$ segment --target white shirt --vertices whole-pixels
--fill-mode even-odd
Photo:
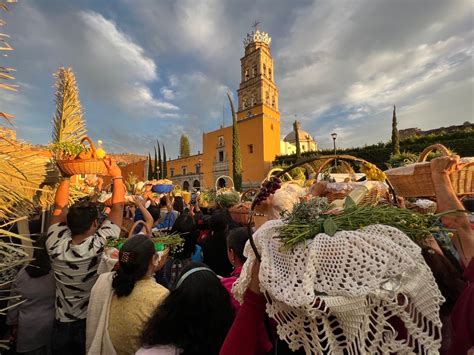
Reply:
[[[120,233],[120,227],[107,219],[94,235],[90,236],[78,245],[72,244],[71,232],[65,223],[59,223],[51,225],[48,230],[48,238],[46,242],[46,248],[51,260],[52,268],[54,270],[56,282],[56,319],[62,322],[68,322],[85,319],[87,314],[87,308],[89,301],[90,292],[98,277],[97,271],[101,255],[108,238],[118,238]]]

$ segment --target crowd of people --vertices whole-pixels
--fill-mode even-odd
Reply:
[[[21,295],[23,302],[9,311],[8,320],[18,353],[36,355],[59,354],[136,354],[140,355],[269,354],[298,354],[304,351],[292,352],[284,342],[278,339],[275,322],[265,314],[266,301],[259,284],[259,263],[254,263],[249,287],[241,305],[233,296],[232,287],[239,277],[246,260],[244,249],[250,237],[250,229],[233,221],[225,208],[202,212],[197,201],[187,204],[180,198],[166,194],[157,199],[152,197],[149,187],[141,196],[134,198],[135,206],[125,207],[124,184],[120,169],[111,158],[104,160],[112,180],[112,203],[104,217],[94,202],[80,202],[69,206],[69,177],[63,177],[57,191],[50,226],[45,236],[36,240],[33,261],[19,271],[13,284],[13,295]],[[457,354],[474,353],[474,244],[473,225],[465,213],[443,217],[443,223],[455,233],[453,255],[440,248],[434,238],[428,242],[424,255],[447,302],[442,310],[443,330],[443,354]],[[447,174],[456,159],[442,157],[431,162],[439,212],[466,209],[453,191]],[[108,239],[120,237],[122,227],[138,220],[143,220],[119,250],[117,265],[104,272],[98,272]],[[168,256],[166,263],[162,263],[149,234],[154,228],[180,234],[184,240],[183,247]]]

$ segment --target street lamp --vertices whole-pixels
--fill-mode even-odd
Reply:
[[[334,166],[336,169],[337,165],[337,155],[336,146],[337,132],[336,134],[335,132],[331,134],[333,141],[334,150],[334,154],[336,158],[335,157],[335,162]]]

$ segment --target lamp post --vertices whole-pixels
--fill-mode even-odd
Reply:
[[[336,146],[337,132],[336,134],[335,132],[331,134],[332,140],[333,138],[334,154],[336,158],[335,157],[335,162],[334,166],[336,169],[337,165],[337,153]]]

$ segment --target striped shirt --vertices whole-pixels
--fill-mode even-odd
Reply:
[[[97,270],[101,256],[108,238],[118,238],[120,233],[120,227],[114,224],[110,221],[106,220],[96,233],[86,239],[80,244],[77,245],[72,243],[71,232],[65,223],[59,223],[51,225],[48,230],[48,237],[46,243],[46,247],[51,260],[52,268],[54,270],[56,283],[56,319],[62,322],[70,322],[86,318],[90,292],[98,277]]]

